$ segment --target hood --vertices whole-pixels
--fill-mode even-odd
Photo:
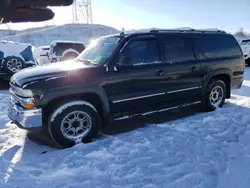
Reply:
[[[11,81],[10,79],[11,84],[21,87],[25,84],[36,81],[44,79],[47,79],[55,77],[67,76],[70,70],[71,71],[87,68],[88,66],[81,62],[71,61],[64,61],[66,62],[62,62],[54,63],[46,65],[33,67],[24,69],[18,72],[12,76]]]

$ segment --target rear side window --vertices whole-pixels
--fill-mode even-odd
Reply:
[[[195,47],[196,47],[196,51],[202,53],[205,58],[217,58],[230,57],[243,55],[242,54],[241,50],[235,38],[230,35],[222,34],[211,34],[209,35],[200,35],[197,39]]]
[[[162,38],[164,39],[162,40],[163,44],[164,56],[165,62],[179,62],[195,60],[193,48],[191,44],[190,39],[183,36],[180,37],[176,36],[167,36]]]

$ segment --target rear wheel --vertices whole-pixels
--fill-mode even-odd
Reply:
[[[86,143],[91,141],[92,139],[96,137],[101,123],[100,117],[94,106],[87,102],[83,101],[73,101],[64,104],[55,110],[51,115],[49,119],[48,130],[49,134],[54,142],[63,147],[63,148],[70,147],[78,143],[82,142]]]
[[[221,80],[211,80],[207,87],[206,93],[204,97],[203,103],[204,103],[205,110],[210,111],[212,111],[216,109],[217,108],[221,108],[224,104],[226,97],[226,87],[225,83]]]

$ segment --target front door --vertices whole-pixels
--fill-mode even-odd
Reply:
[[[127,64],[123,64],[118,67],[116,71],[110,70],[108,73],[108,83],[103,86],[108,96],[110,103],[111,113],[115,114],[120,113],[132,112],[136,111],[145,110],[160,102],[166,95],[165,89],[164,87],[165,83],[162,70],[162,66],[157,39],[155,36],[148,36],[146,37],[132,38],[124,47],[120,54],[119,53],[120,59],[125,56],[128,59]]]

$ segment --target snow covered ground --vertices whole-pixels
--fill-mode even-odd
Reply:
[[[23,188],[34,187],[48,187],[111,188],[155,188],[159,187],[172,188],[250,188],[250,182],[250,68],[246,68],[244,85],[241,90],[234,91],[232,97],[223,108],[209,113],[202,113],[197,111],[191,116],[179,114],[180,119],[165,120],[165,122],[143,121],[139,127],[143,126],[132,131],[119,134],[113,134],[89,144],[80,144],[72,148],[63,150],[57,150],[44,145],[36,144],[26,138],[26,132],[17,128],[14,124],[11,124],[7,116],[7,107],[9,95],[7,90],[0,90],[0,187],[19,187]],[[130,126],[131,121],[127,120],[116,124],[121,124]],[[163,116],[168,117],[171,112],[165,112]]]

